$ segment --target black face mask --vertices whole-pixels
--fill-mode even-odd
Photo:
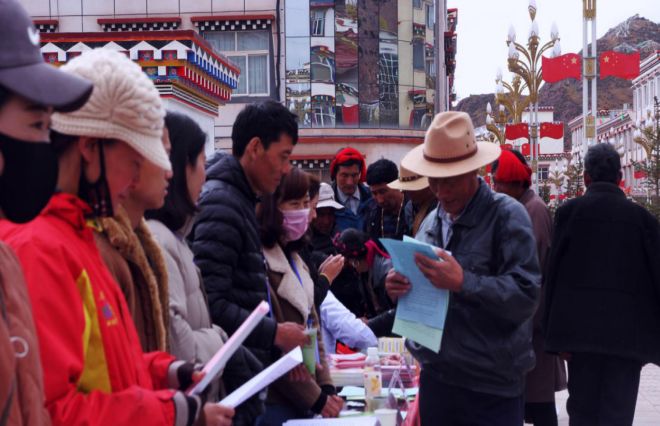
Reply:
[[[22,141],[0,133],[0,150],[4,158],[4,167],[0,179],[0,207],[9,221],[16,223],[25,223],[35,218],[46,205],[55,191],[58,177],[58,162],[57,157],[50,143],[39,143]]]
[[[79,197],[83,200],[87,202],[92,209],[92,217],[112,217],[114,213],[113,208],[111,195],[106,176],[104,149],[104,143],[99,141],[100,170],[100,175],[96,182],[90,183],[85,176],[84,171],[81,170],[79,185]]]

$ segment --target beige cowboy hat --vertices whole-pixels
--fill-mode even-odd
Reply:
[[[389,183],[388,186],[389,187],[396,190],[409,191],[418,191],[428,187],[428,178],[414,173],[402,166],[399,166],[399,178]]]
[[[424,143],[410,151],[402,160],[401,165],[412,172],[426,177],[439,178],[458,176],[478,169],[492,162],[498,158],[501,152],[500,146],[489,142],[476,142],[474,129],[471,119],[467,113],[455,111],[449,111],[437,114],[426,132]]]

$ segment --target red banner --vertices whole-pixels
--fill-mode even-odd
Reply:
[[[540,126],[540,138],[546,137],[554,139],[559,139],[563,138],[564,134],[564,126],[562,122],[557,123],[543,122]]]
[[[507,124],[505,130],[505,136],[507,140],[513,140],[523,138],[529,139],[529,127],[527,123],[520,123],[516,124]]]
[[[528,143],[523,143],[521,147],[521,153],[525,156],[529,156],[530,154],[530,144]]]
[[[641,170],[639,170],[634,172],[634,178],[637,179],[642,179],[646,178],[647,175],[645,171]]]
[[[544,81],[551,83],[560,81],[569,78],[580,79],[581,75],[582,63],[580,55],[575,53],[569,53],[552,58],[542,57],[542,77]]]
[[[640,71],[640,55],[639,51],[629,54],[610,51],[602,52],[599,58],[600,74],[600,78],[602,79],[608,76],[612,76],[629,80],[633,79],[639,75]]]

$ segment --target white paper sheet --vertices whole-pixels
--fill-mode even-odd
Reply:
[[[237,389],[218,403],[221,405],[234,408],[285,374],[303,361],[301,347],[296,347],[291,351]]]
[[[284,423],[283,426],[374,426],[378,425],[378,418],[374,416],[350,416],[352,417],[327,419],[312,419],[290,420]]]
[[[207,362],[202,371],[206,373],[203,379],[187,392],[191,395],[201,394],[204,390],[220,373],[231,357],[259,323],[264,316],[268,313],[270,309],[267,302],[262,301],[241,325],[230,337],[211,359]]]

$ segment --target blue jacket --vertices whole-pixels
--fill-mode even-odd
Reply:
[[[474,391],[505,397],[518,397],[524,392],[524,375],[533,368],[535,360],[532,344],[532,325],[540,294],[541,277],[530,219],[523,205],[511,197],[493,192],[481,178],[479,189],[462,214],[453,224],[452,235],[447,248],[463,268],[464,280],[461,291],[451,293],[440,353],[435,353],[412,342],[409,346],[411,352],[422,364],[423,371],[442,382]],[[438,207],[427,216],[416,235],[417,239],[442,247],[441,232],[442,221],[438,217]]]
[[[372,197],[368,188],[362,184],[358,184],[358,190],[360,193],[360,203],[357,214],[353,213],[351,209],[347,208],[335,212],[335,232],[341,232],[349,228],[354,228],[362,231],[365,230],[366,223],[368,219],[371,208],[376,206],[370,202]],[[335,181],[332,185],[335,196],[335,200],[341,204],[338,193],[338,189]]]

